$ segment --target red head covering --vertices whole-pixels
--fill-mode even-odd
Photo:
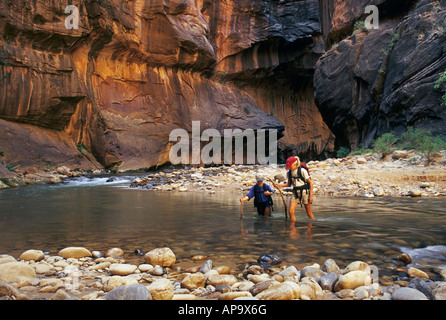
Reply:
[[[289,157],[287,160],[286,168],[284,169],[288,170],[292,168],[291,167],[294,163],[299,161],[299,159],[298,158],[293,156],[294,157]]]

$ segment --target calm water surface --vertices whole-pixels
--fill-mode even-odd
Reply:
[[[239,267],[264,253],[278,255],[285,263],[300,265],[312,263],[322,264],[327,258],[332,258],[342,267],[348,262],[361,260],[384,266],[393,262],[400,252],[408,252],[415,257],[414,265],[435,268],[446,268],[446,199],[373,199],[316,197],[313,207],[317,222],[310,223],[303,208],[298,207],[296,224],[285,220],[281,196],[275,196],[276,208],[271,218],[258,217],[251,202],[244,204],[244,218],[240,220],[240,194],[228,192],[212,194],[203,192],[163,192],[127,188],[134,177],[121,175],[115,182],[106,182],[109,177],[78,178],[59,185],[45,185],[0,191],[0,254],[10,254],[17,257],[26,249],[41,249],[55,256],[59,250],[68,246],[82,246],[92,250],[105,251],[116,246],[125,250],[130,258],[142,260],[133,253],[136,248],[146,251],[163,246],[169,247],[175,252],[178,262],[185,261],[198,254],[207,256],[214,261]]]

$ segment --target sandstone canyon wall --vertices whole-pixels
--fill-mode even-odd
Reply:
[[[337,145],[366,143],[387,130],[433,120],[438,132],[444,132],[445,119],[440,104],[442,92],[433,90],[433,83],[445,68],[444,33],[440,32],[446,18],[444,1],[424,1],[415,9],[411,1],[267,0],[214,1],[206,0],[148,0],[22,1],[0,0],[0,147],[4,162],[18,168],[66,165],[71,168],[105,168],[125,170],[154,167],[168,162],[169,132],[182,127],[190,132],[192,121],[200,121],[202,129],[277,129],[280,133],[281,160],[291,154],[298,154],[307,160],[332,155]],[[355,22],[364,19],[364,7],[374,3],[383,11],[380,29],[352,34]],[[67,29],[65,7],[75,5],[79,10],[79,29]],[[394,39],[396,33],[400,35],[396,43]],[[331,48],[334,41],[340,44]]]
[[[442,96],[446,87],[435,89],[435,82],[446,69],[446,1],[421,0],[413,1],[383,0],[340,1],[336,0],[320,1],[325,4],[322,17],[326,38],[327,52],[317,62],[314,79],[316,104],[323,115],[324,120],[336,136],[336,146],[347,146],[353,150],[361,146],[368,147],[372,140],[387,132],[404,133],[410,126],[428,129],[435,135],[446,136],[446,108],[442,103]],[[379,30],[366,30],[359,22],[365,20],[364,8],[371,4],[379,7]]]

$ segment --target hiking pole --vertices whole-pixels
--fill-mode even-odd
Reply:
[[[274,186],[275,187],[278,189],[283,201],[284,206],[285,210],[285,216],[287,220],[288,218],[288,217],[286,201],[285,199],[282,191],[276,184],[272,179],[268,178],[267,178]]]
[[[243,217],[243,203],[241,200],[241,206],[240,210],[241,218]]]

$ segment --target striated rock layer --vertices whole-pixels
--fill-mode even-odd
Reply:
[[[173,129],[182,128],[191,131],[192,121],[200,121],[201,129],[275,129],[279,131],[281,160],[292,154],[298,154],[306,160],[326,157],[335,151],[335,145],[366,143],[387,129],[400,128],[425,120],[435,120],[435,127],[440,131],[445,117],[439,110],[440,90],[434,91],[432,85],[444,68],[444,36],[441,32],[444,16],[444,1],[424,1],[412,12],[405,1],[269,0],[214,1],[200,0],[67,1],[0,1],[0,116],[1,122],[0,147],[3,163],[15,168],[59,166],[88,169],[102,167],[120,170],[147,168],[167,163],[170,148],[169,135]],[[373,2],[383,10],[381,30],[347,37],[356,21],[364,18],[364,7]],[[79,9],[78,29],[66,29],[66,20],[73,12],[64,13],[69,4]],[[341,45],[325,54],[326,49],[339,40]],[[396,31],[401,36],[396,43],[392,42]]]

